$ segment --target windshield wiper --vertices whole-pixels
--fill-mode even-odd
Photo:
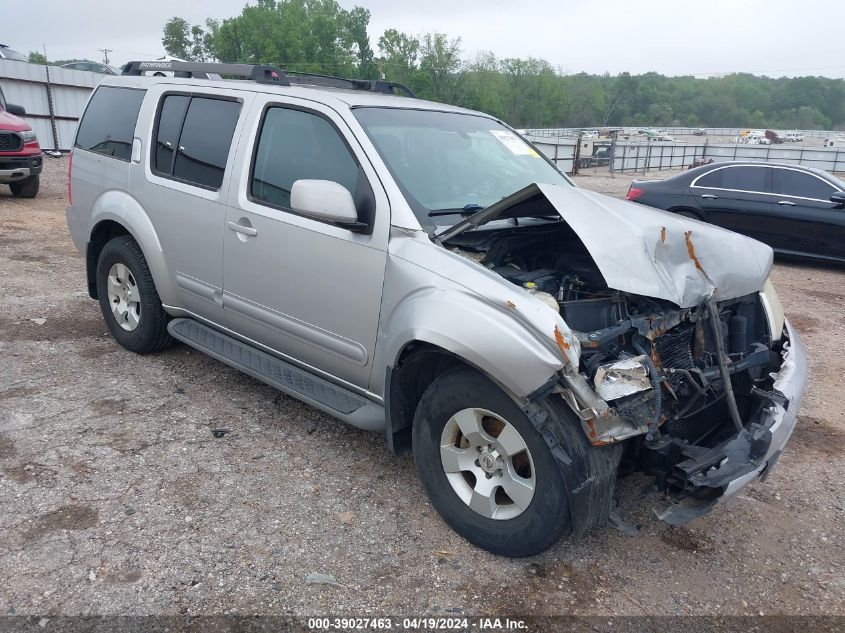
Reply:
[[[431,211],[427,214],[430,217],[459,214],[463,216],[469,216],[484,208],[480,205],[474,203],[470,203],[461,208],[447,209],[440,209]]]

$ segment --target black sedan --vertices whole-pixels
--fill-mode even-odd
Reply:
[[[775,163],[722,162],[701,166],[662,180],[633,181],[626,196],[629,200],[706,221],[754,238],[769,245],[778,253],[818,259],[845,261],[845,182],[819,169]]]

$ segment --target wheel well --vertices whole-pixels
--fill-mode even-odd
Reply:
[[[86,254],[86,267],[88,290],[89,296],[93,299],[97,299],[96,274],[97,263],[101,252],[106,243],[115,237],[123,235],[127,235],[131,236],[130,232],[123,226],[115,221],[107,220],[101,222],[93,229],[87,245]]]
[[[403,350],[395,366],[388,368],[385,388],[387,423],[386,430],[389,449],[396,454],[404,454],[410,451],[413,418],[422,395],[435,378],[455,367],[463,366],[478,372],[477,369],[459,357],[446,350],[429,343],[415,341],[407,345]]]

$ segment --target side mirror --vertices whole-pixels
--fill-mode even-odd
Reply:
[[[358,224],[357,212],[353,198],[348,189],[334,181],[310,179],[302,179],[294,182],[291,189],[290,202],[292,209],[312,218],[324,220],[343,225],[354,225]]]
[[[15,104],[7,103],[5,108],[8,113],[17,116],[24,116],[26,113],[24,107]]]
[[[845,208],[845,192],[834,192],[830,197],[830,201],[836,204],[838,208]]]

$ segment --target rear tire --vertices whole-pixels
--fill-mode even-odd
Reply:
[[[131,237],[123,235],[114,238],[105,244],[99,256],[96,273],[97,292],[102,313],[111,334],[120,345],[129,350],[141,354],[156,352],[173,344],[174,340],[167,331],[167,324],[170,318],[163,309],[147,264],[140,247]]]
[[[531,556],[549,548],[571,529],[567,492],[561,471],[547,443],[516,403],[492,382],[475,371],[459,368],[445,373],[433,381],[421,398],[413,423],[413,452],[421,482],[432,504],[444,520],[460,535],[474,544],[493,553],[513,557]],[[448,466],[450,451],[459,454],[460,466]],[[448,435],[457,418],[464,420],[457,435]],[[488,506],[479,496],[492,486],[496,492],[485,496],[492,500]],[[477,412],[479,434],[472,433],[470,421]],[[475,445],[472,435],[481,438],[484,449]],[[533,486],[530,497],[524,489],[527,481]],[[486,516],[478,511],[479,506],[484,513],[493,508],[493,516]],[[495,464],[503,464],[503,468],[493,471]],[[520,472],[514,478],[512,466]],[[512,489],[516,493],[513,500],[509,495]]]
[[[23,198],[35,198],[39,190],[40,182],[39,176],[35,175],[22,180],[10,183],[9,185],[13,196]]]

